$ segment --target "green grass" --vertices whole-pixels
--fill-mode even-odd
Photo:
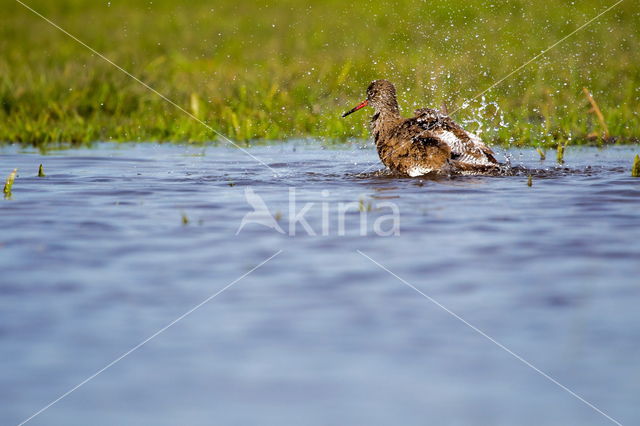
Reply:
[[[362,100],[369,80],[387,78],[396,84],[405,115],[418,106],[438,107],[445,101],[451,111],[614,3],[595,0],[568,2],[451,0],[433,1],[401,0],[391,7],[379,2],[281,0],[267,7],[267,2],[176,0],[134,1],[26,0],[28,4],[228,137],[245,145],[265,140],[317,137],[330,141],[367,137],[368,112],[341,119],[340,114]],[[130,141],[212,141],[220,137],[13,1],[7,1],[0,19],[0,140],[49,147],[60,143],[83,144],[99,140]],[[582,89],[587,87],[602,112],[612,142],[632,142],[640,140],[640,15],[635,1],[628,0],[485,95],[485,104],[476,101],[453,116],[462,123],[474,118],[484,126],[483,136],[493,144],[553,147],[571,140],[571,145],[592,141],[604,132]],[[473,131],[478,125],[466,123]]]
[[[566,145],[567,144],[558,143],[557,148],[557,163],[560,164],[564,164],[564,156]]]
[[[3,189],[3,191],[5,199],[10,199],[12,194],[12,188],[16,177],[17,171],[17,169],[14,169],[8,176],[5,182]]]
[[[632,177],[640,177],[640,155],[636,155],[632,166],[632,171],[631,173]]]

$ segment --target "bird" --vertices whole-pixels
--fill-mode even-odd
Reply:
[[[370,128],[378,154],[383,164],[392,171],[413,177],[420,176],[431,173],[443,173],[480,174],[499,170],[500,164],[496,159],[493,151],[476,135],[465,130],[451,119],[445,112],[429,108],[421,108],[414,111],[414,117],[402,118],[398,104],[395,86],[388,80],[381,79],[371,82],[367,89],[367,96],[365,100],[352,109],[344,113],[343,118],[367,106],[373,107],[374,113],[370,124]]]

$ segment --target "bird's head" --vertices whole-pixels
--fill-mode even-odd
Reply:
[[[341,117],[345,117],[366,106],[372,106],[377,113],[382,112],[390,112],[398,114],[398,106],[396,98],[396,91],[394,85],[387,80],[382,79],[371,82],[367,89],[367,98],[361,103],[352,109],[344,113]]]

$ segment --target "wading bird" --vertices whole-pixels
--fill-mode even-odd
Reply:
[[[492,150],[480,140],[478,136],[466,131],[444,113],[428,108],[419,109],[414,112],[415,116],[410,118],[403,118],[400,114],[394,85],[386,80],[375,80],[368,87],[366,100],[341,116],[345,117],[366,106],[372,106],[375,112],[372,118],[370,127],[380,159],[389,169],[414,177],[433,172],[458,172],[468,174],[488,172],[498,170],[500,165],[495,158]]]

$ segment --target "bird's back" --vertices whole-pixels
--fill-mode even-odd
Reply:
[[[411,138],[414,143],[426,138],[432,139],[436,138],[448,146],[451,151],[449,163],[455,168],[466,170],[495,167],[499,165],[492,150],[480,140],[478,136],[466,131],[447,115],[433,109],[423,108],[415,111],[415,116],[404,120],[400,130],[407,135],[412,135]]]

